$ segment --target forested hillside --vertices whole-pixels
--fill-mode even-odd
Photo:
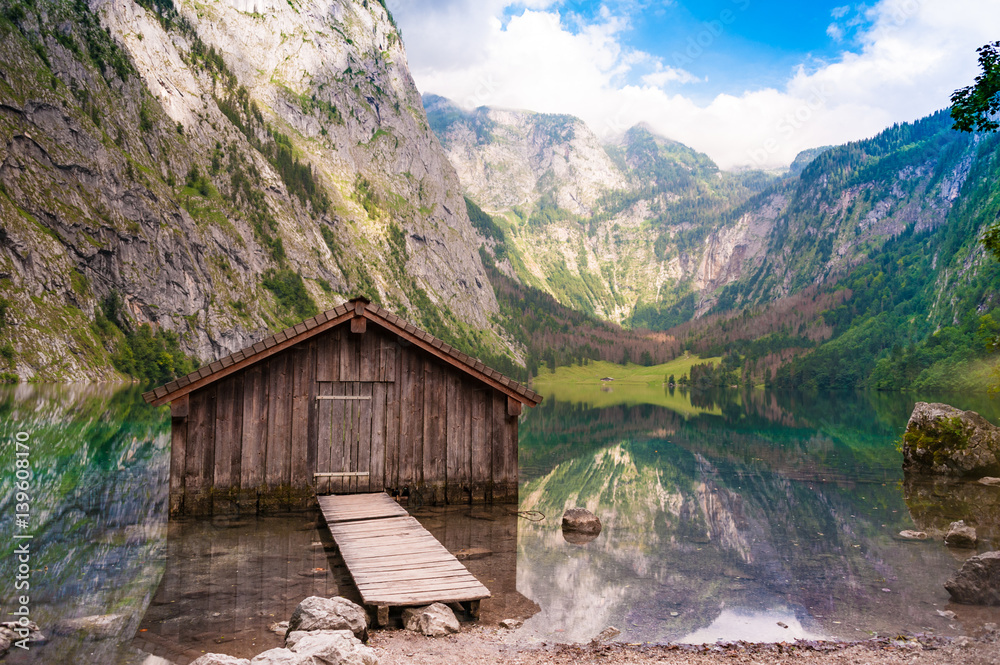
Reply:
[[[943,111],[916,123],[896,126],[871,139],[831,149],[815,159],[796,181],[787,182],[762,197],[785,196],[789,201],[769,238],[766,257],[753,272],[722,289],[713,308],[719,315],[672,330],[690,348],[712,354],[728,353],[740,356],[745,381],[769,383],[777,387],[912,389],[982,389],[988,382],[1000,320],[1000,264],[982,248],[980,237],[1000,214],[1000,139],[995,135],[972,136],[952,131],[950,118]],[[773,315],[783,304],[799,301],[780,316]]]
[[[492,223],[487,265],[512,334],[526,341],[535,364],[541,357],[560,364],[587,358],[650,363],[690,350],[705,356],[725,356],[725,362],[701,382],[764,384],[782,388],[982,389],[991,383],[990,368],[1000,325],[1000,267],[979,242],[983,231],[998,218],[998,138],[992,135],[973,136],[952,130],[950,117],[943,111],[917,122],[897,125],[868,140],[811,151],[781,180],[754,173],[735,177],[719,173],[707,158],[635,127],[620,146],[609,146],[606,153],[632,177],[633,189],[609,190],[596,199],[591,217],[554,212],[541,196],[526,224],[511,223],[511,216],[491,218],[470,201],[470,217]],[[525,250],[531,230],[576,227],[599,236],[602,225],[639,203],[643,203],[642,229],[653,256],[690,263],[701,253],[696,277],[660,284],[656,303],[636,299],[616,354],[589,341],[557,339],[560,323],[548,321],[544,337],[538,329],[564,300],[592,316],[598,314],[583,291],[572,297],[566,270],[549,270],[545,283],[524,278],[525,264],[542,250]],[[624,262],[615,270],[644,272],[650,266]],[[627,340],[658,340],[644,355],[633,352],[643,346]],[[563,253],[574,246],[571,236],[553,245]],[[522,308],[510,307],[514,300],[533,303]],[[663,335],[644,332],[644,328],[666,330]]]

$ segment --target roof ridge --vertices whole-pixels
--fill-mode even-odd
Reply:
[[[288,347],[341,324],[350,318],[328,325],[349,313],[353,314],[357,302],[364,302],[363,312],[366,318],[375,321],[388,330],[401,332],[427,346],[424,350],[440,357],[446,356],[468,373],[494,385],[498,389],[514,398],[523,398],[534,405],[542,401],[537,392],[491,368],[480,360],[460,351],[443,340],[432,335],[386,309],[364,298],[356,297],[337,306],[287,328],[205,365],[186,375],[143,393],[144,400],[149,403],[155,402],[166,403],[174,393],[184,390],[184,395],[202,386],[188,387],[200,381],[205,385],[214,381],[211,377],[216,375],[220,378],[283,350]],[[323,325],[323,331],[311,332]]]

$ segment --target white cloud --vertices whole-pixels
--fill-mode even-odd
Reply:
[[[838,42],[842,41],[844,36],[844,31],[839,25],[835,24],[831,24],[827,27],[826,34],[833,39]]]
[[[664,66],[661,62],[657,62],[654,71],[648,74],[642,76],[642,82],[649,86],[661,88],[671,83],[691,83],[700,81],[700,78],[683,69],[668,66]]]
[[[895,121],[913,120],[948,105],[950,92],[971,82],[978,71],[975,48],[1000,36],[1000,4],[990,0],[883,0],[867,10],[856,36],[856,52],[845,51],[837,58],[818,67],[795,69],[783,86],[719,95],[708,103],[698,104],[680,92],[697,79],[684,69],[623,44],[628,20],[607,9],[589,24],[575,15],[572,22],[555,10],[555,0],[534,0],[517,5],[527,9],[502,22],[505,0],[451,0],[444,2],[389,0],[401,26],[419,90],[441,94],[466,107],[489,105],[574,114],[584,119],[599,135],[610,136],[644,120],[664,135],[706,152],[725,169],[746,164],[761,166],[787,165],[801,149],[871,136]],[[665,45],[664,54],[684,50],[687,44]],[[713,49],[711,30],[702,36],[705,50]]]

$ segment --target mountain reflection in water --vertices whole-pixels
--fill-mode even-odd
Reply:
[[[493,626],[506,617],[528,619],[510,639],[589,640],[611,624],[629,641],[787,640],[796,637],[859,637],[930,629],[943,634],[969,633],[984,621],[1000,622],[1000,609],[950,605],[942,584],[970,553],[948,551],[939,540],[950,520],[963,518],[979,529],[982,550],[1000,547],[1000,488],[902,476],[896,445],[914,402],[900,395],[779,396],[758,392],[677,393],[655,407],[616,385],[613,400],[603,392],[599,408],[550,398],[524,416],[521,426],[521,509],[545,513],[540,523],[514,517],[511,506],[425,507],[415,515],[447,547],[468,557],[462,560],[494,593],[482,606],[482,623]],[[144,405],[137,387],[27,385],[0,389],[1,434],[8,443],[19,430],[31,434],[31,615],[49,639],[29,652],[11,652],[3,662],[125,665],[156,662],[153,653],[180,664],[207,650],[249,655],[281,640],[267,629],[307,594],[355,594],[348,574],[330,550],[317,515],[166,522],[170,414]],[[579,546],[566,543],[559,528],[562,511],[577,504],[595,511],[605,524],[600,537]],[[0,611],[14,611],[15,541],[10,538],[0,559]],[[1000,404],[952,397],[945,400],[1000,422]],[[13,515],[14,473],[0,474],[4,516]],[[933,536],[926,542],[901,542],[895,535],[914,526]],[[0,465],[14,469],[14,447],[0,447]],[[944,620],[936,609],[953,609],[959,620]]]
[[[950,605],[943,583],[962,563],[938,538],[922,542],[900,541],[898,531],[939,523],[963,512],[967,521],[983,523],[981,551],[997,548],[998,504],[983,501],[978,487],[968,493],[976,505],[962,503],[963,492],[948,492],[945,508],[921,495],[918,515],[909,512],[896,444],[912,408],[913,399],[898,395],[779,396],[759,391],[694,395],[696,409],[720,415],[691,416],[695,409],[623,404],[600,408],[548,399],[522,421],[520,509],[544,512],[547,520],[519,524],[517,575],[519,591],[542,607],[522,630],[534,638],[586,641],[611,624],[622,631],[621,640],[707,642],[723,639],[780,640],[827,637],[858,639],[873,634],[930,631],[946,634],[971,630],[972,624],[1000,620],[1000,610]],[[559,528],[562,511],[576,505],[597,513],[605,526],[599,538],[584,545],[567,544]],[[984,400],[971,405],[951,397],[962,408],[976,408],[995,421],[997,407]],[[950,624],[935,612],[947,606],[960,616]]]

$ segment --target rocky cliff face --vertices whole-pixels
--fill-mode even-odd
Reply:
[[[92,324],[104,299],[118,293],[131,324],[178,332],[182,348],[206,361],[233,351],[309,313],[311,301],[322,310],[361,292],[440,334],[462,341],[474,330],[487,330],[480,351],[507,347],[491,326],[497,305],[478,256],[479,239],[469,222],[458,180],[429,127],[392,19],[380,3],[349,0],[298,2],[231,0],[208,4],[151,0],[137,4],[95,0],[87,4],[57,1],[7,4],[0,22],[0,200],[4,227],[0,242],[0,293],[6,306],[2,334],[11,368],[21,379],[88,379],[113,377],[108,346]]]
[[[721,207],[740,203],[754,188],[746,185],[752,177],[766,183],[764,176],[722,174],[710,159],[682,145],[655,135],[647,126],[636,126],[613,145],[602,146],[591,130],[576,117],[481,107],[468,113],[440,96],[424,95],[429,118],[461,180],[465,193],[487,210],[505,218],[514,268],[522,280],[552,294],[562,303],[619,323],[631,323],[639,310],[676,306],[687,294],[709,292],[725,281],[734,252],[758,249],[760,241],[748,239],[764,232],[747,221],[706,242],[719,221]]]
[[[600,195],[626,187],[625,177],[587,125],[580,119],[571,116],[482,107],[468,114],[446,99],[435,95],[425,95],[423,99],[430,121],[458,174],[465,192],[487,211],[499,212],[521,207],[531,210],[545,196],[556,206],[577,215],[590,215]]]

